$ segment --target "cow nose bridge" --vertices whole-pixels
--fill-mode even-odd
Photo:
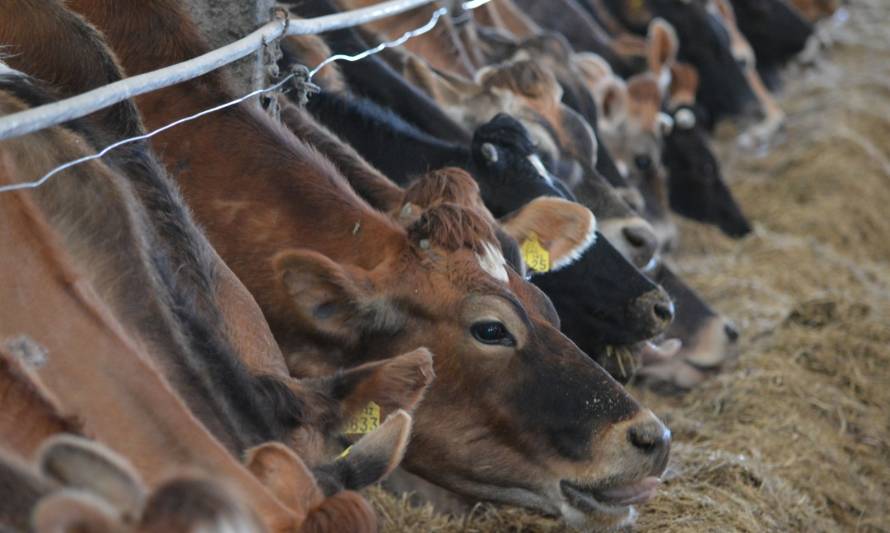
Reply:
[[[634,449],[651,461],[652,466],[651,475],[660,475],[666,467],[669,456],[672,436],[670,431],[651,411],[647,410],[638,415],[639,420],[627,429],[627,439]]]
[[[628,259],[639,268],[645,267],[655,255],[658,248],[658,240],[655,233],[648,224],[643,224],[631,221],[621,229],[621,236],[629,246],[631,255]]]

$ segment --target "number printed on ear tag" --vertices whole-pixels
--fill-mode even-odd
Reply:
[[[543,273],[550,271],[550,254],[540,243],[536,234],[532,232],[527,239],[521,244],[521,254],[528,268],[536,272]]]
[[[364,435],[374,430],[380,426],[380,422],[381,414],[379,405],[372,401],[367,405],[350,421],[346,425],[343,432],[346,434],[353,434]]]

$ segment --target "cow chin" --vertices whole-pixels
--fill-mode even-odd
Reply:
[[[487,501],[497,505],[513,505],[547,516],[560,519],[573,529],[580,531],[610,531],[632,525],[639,514],[634,506],[608,503],[597,497],[595,493],[567,480],[563,480],[537,488],[507,487],[483,484],[470,480],[449,480],[455,490],[448,489],[400,467],[384,483],[384,488],[395,493],[411,493],[415,504],[430,503],[437,511],[457,515],[465,514],[471,510],[475,501]]]

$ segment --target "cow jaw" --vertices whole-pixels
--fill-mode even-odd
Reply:
[[[411,493],[423,503],[430,503],[437,511],[457,515],[469,512],[475,500],[484,500],[500,505],[511,505],[520,507],[562,520],[571,527],[580,531],[610,530],[631,525],[635,522],[638,513],[635,506],[651,499],[660,484],[660,478],[650,476],[634,483],[605,487],[604,483],[589,485],[565,480],[537,489],[480,484],[475,481],[454,481],[463,494],[448,489],[399,467],[384,483],[385,489],[397,493]]]

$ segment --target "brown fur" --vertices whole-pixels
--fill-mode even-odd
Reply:
[[[404,45],[406,49],[423,57],[436,67],[466,77],[471,77],[474,71],[473,65],[456,32],[451,17],[442,16],[434,29],[408,41]],[[365,25],[366,29],[381,36],[371,40],[370,45],[380,41],[400,38],[405,32],[414,30],[424,25],[432,18],[433,12],[439,8],[438,4],[432,3],[399,15],[389,17]],[[337,0],[338,5],[344,10],[366,7],[377,3],[376,0]]]
[[[257,394],[247,386],[229,383],[235,389],[212,394],[192,388],[177,387],[193,403],[208,400],[217,403],[236,392],[245,394],[265,403],[262,408],[274,417],[283,416],[285,429],[296,433],[279,433],[273,437],[283,439],[290,444],[307,440],[307,435],[323,426],[325,432],[308,440],[323,440],[343,417],[348,417],[364,405],[342,407],[310,386],[301,385],[287,376],[284,360],[254,300],[194,226],[175,189],[161,169],[128,164],[127,156],[123,156],[125,170],[137,173],[126,177],[136,183],[137,196],[151,209],[151,215],[143,217],[144,224],[132,226],[137,234],[133,240],[138,241],[153,230],[150,222],[159,224],[157,240],[152,247],[165,246],[175,260],[175,273],[193,272],[179,280],[177,292],[190,292],[199,302],[196,307],[224,344],[229,334],[236,342],[236,349],[227,356],[246,362],[257,374],[272,374],[281,385],[266,388]],[[97,54],[100,60],[77,67],[65,63],[54,68],[50,65],[39,65],[44,70],[65,72],[71,90],[79,90],[98,79],[88,71],[95,64],[105,65],[105,76],[112,79],[119,77],[113,57],[96,33],[74,14],[63,10],[54,2],[41,3],[39,8],[49,11],[44,17],[34,16],[34,20],[59,22],[55,32],[64,38],[79,34],[85,38],[72,38],[66,41],[67,47],[84,49],[83,55]],[[412,408],[420,391],[430,383],[423,375],[424,362],[420,362],[418,383],[395,381],[402,387],[390,387],[384,391],[366,390],[352,396],[380,398],[403,402],[394,407]],[[96,121],[123,136],[129,128],[142,129],[139,117],[132,105],[121,108],[116,115],[99,115]],[[236,448],[257,440],[250,427],[221,428],[206,418],[206,412],[199,411],[203,421],[216,429],[216,433]],[[27,66],[33,64],[31,54],[54,48],[49,42],[37,47],[25,35],[18,49],[24,51],[15,58]],[[103,200],[125,211],[140,207],[135,202],[119,206],[121,199],[128,200],[126,193],[116,197],[106,194]],[[122,275],[126,272],[145,272],[144,264],[134,264],[107,262]],[[104,177],[109,186],[121,180],[114,174]],[[298,395],[299,404],[286,394],[285,385]],[[226,357],[225,350],[214,350],[212,358]],[[0,25],[0,31],[11,32],[13,24]],[[83,255],[97,254],[97,249],[87,247]],[[90,211],[64,206],[72,212]],[[404,380],[408,375],[397,372],[397,378]],[[309,426],[295,428],[301,421]],[[19,5],[31,9],[39,9],[29,5]],[[142,303],[143,299],[135,299],[133,303]],[[305,406],[304,412],[294,411]],[[273,438],[267,432],[263,438]],[[162,286],[155,282],[155,290]],[[141,283],[151,288],[152,283]]]
[[[558,330],[551,305],[539,291],[511,271],[506,282],[485,271],[472,248],[450,251],[433,243],[427,250],[410,238],[404,229],[362,201],[330,162],[254,109],[241,105],[167,131],[154,140],[170,168],[175,168],[187,199],[225,260],[251,290],[265,312],[295,374],[308,367],[315,372],[386,357],[426,345],[436,354],[436,379],[416,413],[416,433],[407,457],[410,466],[434,477],[436,472],[473,471],[475,463],[502,453],[511,460],[496,473],[508,477],[499,486],[534,486],[534,490],[563,478],[631,481],[640,473],[658,467],[652,455],[642,456],[628,441],[626,431],[635,424],[657,422]],[[131,75],[170,63],[180,56],[207,50],[190,23],[171,0],[148,0],[132,5],[126,14],[111,8],[110,0],[74,0],[69,3],[102,29]],[[560,380],[569,366],[573,381],[559,395],[573,394],[581,407],[594,389],[605,401],[578,414],[591,423],[579,442],[578,461],[557,460],[550,440],[523,421],[533,413],[517,409],[512,391],[529,381],[523,391],[551,415],[557,415],[547,391],[533,386],[541,372],[554,372]],[[154,127],[227,98],[225,79],[214,74],[137,98],[147,123]],[[489,348],[476,340],[468,326],[487,316],[491,311],[508,323],[522,344]],[[443,433],[442,416],[461,411],[466,432]],[[455,443],[480,431],[491,438]],[[499,357],[501,348],[521,357]],[[507,364],[524,369],[518,375]]]
[[[695,67],[687,63],[678,63],[671,66],[671,80],[669,102],[669,107],[672,109],[682,105],[690,106],[694,104],[696,100],[696,94],[699,84],[699,76]]]
[[[469,249],[476,253],[482,253],[486,244],[496,243],[497,241],[489,221],[474,211],[452,203],[440,203],[424,211],[417,221],[408,228],[408,233],[411,239],[422,247],[424,241],[428,241],[431,246],[454,252],[463,249]]]
[[[444,202],[455,204],[475,211],[486,219],[490,224],[494,222],[489,212],[482,202],[479,193],[479,187],[476,181],[464,170],[454,167],[447,167],[430,172],[415,180],[405,189],[403,203],[409,203],[425,209]]]
[[[23,457],[31,457],[46,438],[57,433],[81,433],[80,424],[61,407],[58,401],[44,386],[34,372],[25,366],[19,359],[0,347],[0,437],[4,446]]]
[[[301,533],[327,533],[336,532],[373,533],[377,532],[377,515],[365,499],[357,493],[350,491],[343,491],[326,500],[317,507],[311,509],[307,518],[300,529]]]
[[[630,114],[636,118],[644,129],[654,132],[657,126],[658,113],[660,109],[662,95],[654,76],[646,74],[647,75],[637,75],[628,80],[627,88],[630,99],[629,106]]]
[[[390,211],[398,206],[403,195],[402,190],[364,159],[348,144],[343,142],[333,133],[313,118],[309,113],[293,104],[285,98],[280,98],[281,120],[300,140],[312,146],[327,157],[348,180],[353,189],[376,209],[383,211]]]
[[[147,363],[145,358],[75,268],[71,258],[60,246],[60,240],[31,200],[23,193],[0,194],[0,215],[4,229],[0,234],[0,246],[11,253],[2,257],[15,257],[15,262],[0,261],[7,289],[1,298],[8,303],[0,308],[0,335],[6,336],[19,331],[29,331],[36,342],[44,345],[51,356],[37,371],[38,376],[52,394],[83,422],[85,431],[111,443],[129,458],[150,483],[166,472],[184,465],[199,465],[217,472],[242,486],[253,507],[260,511],[273,529],[296,523],[295,516],[275,501],[257,483],[193,417],[160,376]],[[5,153],[0,156],[0,182],[11,183],[11,158]],[[39,309],[21,300],[26,293],[29,302],[41,301]]]
[[[499,0],[482,6],[474,11],[475,18],[481,25],[495,27],[508,31],[517,38],[526,38],[541,33],[541,28],[536,22],[525,14],[510,0]]]
[[[137,529],[139,533],[164,533],[174,531],[192,533],[214,532],[227,533],[250,533],[264,530],[262,523],[251,509],[244,506],[242,499],[224,485],[214,480],[201,476],[192,476],[175,478],[161,484],[147,500],[143,514]]]

